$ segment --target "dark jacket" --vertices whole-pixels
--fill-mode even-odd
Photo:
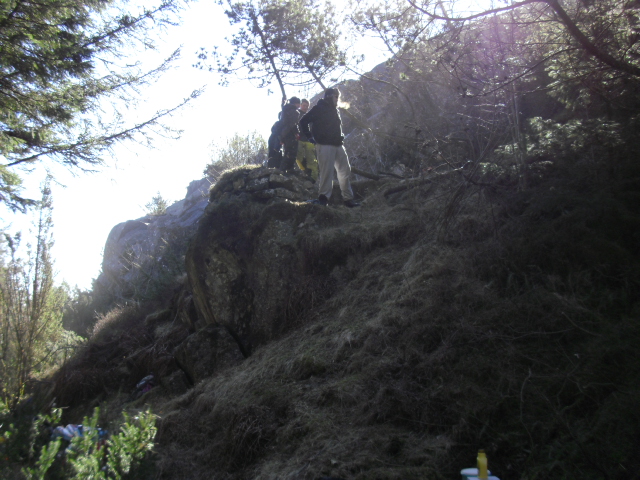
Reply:
[[[341,119],[337,108],[329,101],[323,98],[319,100],[318,104],[311,108],[300,120],[299,124],[302,134],[308,137],[312,136],[318,144],[342,146],[344,138],[341,127]]]
[[[283,107],[281,119],[282,127],[280,134],[280,141],[285,142],[295,140],[298,132],[298,128],[299,112],[295,104],[288,104]]]
[[[299,137],[299,141],[308,142],[308,137],[305,135],[304,134],[299,126],[298,125]],[[300,120],[304,115],[304,113],[300,111],[299,110]]]

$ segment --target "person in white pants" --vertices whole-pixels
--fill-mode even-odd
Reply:
[[[343,200],[346,204],[347,202],[352,203],[354,197],[350,182],[351,169],[346,151],[344,146],[340,146],[316,144],[316,153],[319,165],[319,196],[325,196],[328,200],[331,196],[333,188],[333,170],[336,170]]]
[[[350,182],[351,169],[346,151],[343,144],[344,138],[341,127],[341,120],[337,106],[340,94],[339,90],[335,88],[330,88],[325,91],[324,98],[301,118],[299,124],[301,132],[307,137],[310,142],[316,144],[316,152],[319,169],[319,198],[311,203],[328,205],[332,193],[333,183],[333,171],[336,170],[344,205],[350,208],[360,206],[354,200],[354,196]]]

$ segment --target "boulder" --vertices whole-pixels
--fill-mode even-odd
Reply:
[[[267,168],[247,169],[233,171],[220,180],[211,192],[210,204],[206,208],[186,255],[186,267],[190,288],[200,317],[206,323],[225,327],[238,342],[245,355],[250,354],[253,348],[274,338],[294,325],[313,303],[313,295],[318,298],[331,290],[326,284],[328,279],[319,277],[319,282],[325,282],[321,292],[314,291],[311,285],[315,269],[324,262],[343,261],[349,244],[339,245],[330,253],[323,252],[320,245],[308,248],[311,237],[320,229],[349,221],[351,213],[345,208],[328,208],[306,202],[310,198],[317,195],[304,184],[309,182],[303,176],[272,173]],[[247,180],[245,189],[229,192],[226,186],[237,184],[240,176]],[[268,182],[268,188],[254,191],[250,186],[256,180]],[[330,273],[323,266],[322,275]],[[339,190],[335,196],[340,200]]]
[[[272,319],[283,315],[282,306],[286,301],[292,272],[299,270],[300,260],[292,245],[296,243],[295,230],[306,215],[305,201],[315,197],[315,193],[304,186],[305,180],[295,175],[285,176],[271,168],[248,168],[231,172],[222,178],[211,192],[211,199],[186,256],[187,273],[194,300],[202,318],[209,323],[226,327],[239,341],[244,352],[249,353],[254,337],[269,338],[273,332]],[[227,192],[227,185],[238,185],[241,178],[245,180],[245,189]],[[261,297],[255,302],[256,293]],[[265,297],[264,291],[271,294]]]
[[[244,358],[237,343],[225,328],[213,325],[209,325],[190,335],[190,336],[177,347],[174,353],[174,359],[191,384],[194,385],[209,377],[214,373],[227,367],[239,364]]]

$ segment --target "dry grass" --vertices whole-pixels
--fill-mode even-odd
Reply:
[[[60,406],[65,407],[69,418],[90,414],[94,404],[112,396],[118,396],[117,404],[127,399],[139,380],[152,373],[159,377],[166,375],[176,368],[172,353],[175,347],[189,334],[185,325],[175,325],[167,329],[168,311],[164,310],[149,316],[157,306],[153,304],[116,307],[100,317],[85,348],[71,361],[53,376],[53,388],[49,395]],[[161,328],[157,328],[157,323],[162,323]],[[115,414],[120,415],[117,407]]]
[[[621,277],[595,279],[590,253],[619,263],[632,258],[606,248],[592,249],[605,230],[576,231],[572,223],[532,223],[527,219],[538,214],[530,210],[514,225],[511,200],[505,197],[491,207],[483,192],[468,192],[443,230],[442,203],[451,199],[428,186],[431,201],[423,201],[421,187],[400,192],[387,199],[372,194],[362,211],[333,211],[316,220],[322,227],[302,239],[310,273],[335,278],[336,292],[306,315],[291,334],[259,349],[242,365],[204,383],[168,407],[172,414],[161,421],[160,450],[163,478],[180,478],[181,461],[174,463],[175,445],[182,444],[181,457],[194,458],[193,445],[198,445],[198,463],[189,471],[193,478],[318,478],[324,475],[352,478],[454,478],[460,468],[473,465],[477,448],[488,450],[492,469],[504,478],[518,478],[525,470],[528,478],[597,478],[606,470],[610,478],[625,478],[621,465],[634,466],[638,416],[631,404],[637,398],[638,354],[632,346],[640,337],[640,326],[631,320],[638,307],[624,308],[625,315],[608,318],[611,295],[623,295]],[[544,245],[551,236],[568,248],[550,252]],[[627,267],[625,280],[636,284]],[[623,372],[624,358],[632,368]]]
[[[260,347],[240,365],[223,370],[174,399],[159,393],[147,399],[160,416],[157,444],[157,477],[169,479],[315,479],[328,475],[349,479],[454,479],[462,467],[473,466],[478,447],[488,451],[491,470],[504,479],[629,478],[639,467],[640,334],[638,315],[640,212],[634,198],[637,183],[584,195],[576,186],[553,177],[529,192],[495,191],[469,186],[463,195],[454,196],[459,179],[450,178],[437,185],[427,183],[388,194],[388,184],[369,194],[361,209],[316,208],[301,204],[294,208],[311,210],[314,224],[299,235],[299,247],[305,259],[305,274],[292,292],[283,329],[276,340]],[[101,361],[106,352],[136,351],[142,366],[163,357],[181,334],[160,318],[132,337],[145,315],[123,312],[103,320],[93,338],[102,346],[80,363],[109,380],[110,372]],[[154,334],[158,337],[144,347],[135,341]],[[91,376],[81,372],[84,383]]]

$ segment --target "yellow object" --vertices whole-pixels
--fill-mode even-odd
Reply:
[[[296,161],[300,169],[304,172],[310,174],[314,181],[318,179],[318,163],[315,150],[315,145],[309,142],[299,141],[298,146]]]
[[[478,479],[488,479],[488,463],[487,458],[485,453],[482,449],[478,451],[477,461],[478,475]]]

